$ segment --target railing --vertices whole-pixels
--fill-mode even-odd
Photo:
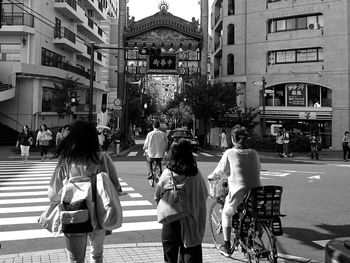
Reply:
[[[215,48],[215,52],[221,45],[221,36],[215,43],[214,50]]]
[[[221,65],[215,69],[214,70],[214,78],[219,77],[221,74],[221,68],[222,66]]]
[[[62,36],[70,41],[75,44],[76,42],[76,35],[72,31],[65,27],[61,28],[59,27],[55,27],[54,32],[54,38],[62,38]]]
[[[82,69],[69,64],[70,63],[63,62],[62,65],[62,69],[79,75],[83,76],[88,79],[90,78],[90,76],[89,72],[85,71]]]
[[[6,26],[19,25],[23,25],[31,27],[34,27],[34,17],[32,14],[28,14],[19,12],[4,12],[1,17],[1,24]]]
[[[25,125],[23,124],[14,118],[8,115],[4,114],[0,112],[0,117],[6,118],[11,121],[15,123],[15,126],[23,127]]]
[[[222,8],[221,10],[220,8],[220,10],[215,16],[215,25],[220,21],[221,17]]]
[[[64,2],[68,4],[70,6],[76,11],[77,9],[77,4],[75,0],[55,0],[55,2]]]

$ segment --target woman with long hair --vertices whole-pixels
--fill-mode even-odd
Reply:
[[[42,158],[41,161],[42,161],[46,160],[46,156],[48,152],[50,144],[50,142],[52,139],[52,135],[51,131],[47,128],[46,124],[42,124],[37,135],[36,141],[36,145],[37,147],[40,146],[40,153]]]
[[[49,198],[51,202],[59,202],[61,197],[60,192],[63,186],[63,182],[66,178],[70,178],[82,176],[90,177],[94,174],[101,172],[105,172],[109,175],[110,179],[118,193],[122,194],[122,191],[114,164],[108,154],[100,151],[96,127],[93,123],[81,121],[78,121],[73,124],[69,133],[58,146],[54,154],[53,158],[60,158],[51,179],[49,190]],[[91,262],[98,263],[103,262],[103,245],[106,234],[106,230],[101,227],[93,218],[90,218],[91,222],[92,232],[75,233],[74,231],[64,233],[68,252],[69,262],[76,262],[80,263],[84,262],[85,258],[87,239],[89,236],[91,248]],[[92,177],[92,185],[94,190],[94,183]]]
[[[211,179],[219,176],[228,175],[228,184],[229,192],[225,199],[224,207],[222,213],[222,226],[224,242],[225,242],[220,248],[220,253],[227,257],[231,256],[232,252],[230,249],[231,245],[230,242],[232,226],[232,217],[236,211],[239,205],[243,202],[244,198],[251,188],[257,187],[261,185],[260,176],[260,170],[261,166],[258,154],[255,150],[249,148],[247,144],[247,139],[248,135],[245,128],[239,125],[233,127],[231,134],[233,145],[231,149],[226,150],[223,155],[217,166],[214,170],[207,178]]]
[[[197,169],[197,164],[193,156],[190,143],[183,139],[181,139],[177,142],[172,143],[166,161],[166,168],[163,172],[156,186],[155,195],[156,202],[159,203],[166,186],[173,181],[177,184],[185,184],[184,191],[179,194],[185,214],[184,218],[168,224],[163,224],[162,233],[162,240],[165,262],[176,263],[180,255],[182,262],[188,263],[201,262],[203,261],[201,244],[203,239],[206,222],[206,202],[208,195],[206,184],[201,172]],[[161,209],[158,205],[157,209]]]
[[[28,125],[24,125],[22,129],[22,132],[19,134],[16,145],[18,147],[20,147],[21,152],[21,156],[24,164],[27,163],[29,156],[29,154],[30,146],[33,145],[34,141],[32,133],[29,129]]]

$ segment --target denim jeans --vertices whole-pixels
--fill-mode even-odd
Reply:
[[[89,236],[91,249],[91,256],[90,263],[103,263],[103,247],[104,241],[106,234],[106,229],[101,229],[99,230],[95,230],[91,233],[66,233],[65,236],[68,254],[69,262],[72,263],[84,263],[85,259],[87,241],[87,237]]]

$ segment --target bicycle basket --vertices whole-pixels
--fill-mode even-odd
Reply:
[[[283,187],[271,185],[272,186],[264,186],[258,187],[251,189],[248,197],[246,201],[247,210],[248,214],[261,219],[271,219],[275,217],[279,217],[280,215],[281,195],[282,197]]]
[[[208,180],[209,190],[209,196],[212,198],[225,197],[228,193],[228,186],[227,179],[217,178],[219,179],[210,179]]]

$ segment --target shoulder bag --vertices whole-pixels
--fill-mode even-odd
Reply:
[[[176,181],[173,176],[173,174],[171,171],[171,179],[169,183],[165,186],[161,195],[161,199],[159,201],[157,208],[157,212],[158,222],[164,224],[168,224],[179,220],[186,216],[185,214],[182,202],[186,184],[187,176],[183,183],[179,184]]]

